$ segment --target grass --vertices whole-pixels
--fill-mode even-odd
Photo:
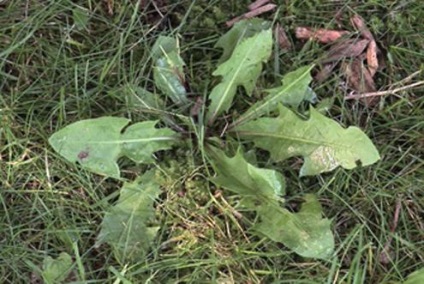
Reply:
[[[64,161],[48,146],[47,139],[55,131],[74,121],[106,115],[127,116],[136,121],[146,116],[125,100],[136,86],[151,87],[151,69],[149,61],[149,48],[159,34],[171,34],[180,36],[183,54],[188,65],[188,76],[203,83],[192,87],[201,92],[214,81],[209,76],[220,53],[212,47],[218,36],[226,31],[224,22],[244,10],[241,1],[173,1],[163,13],[168,16],[160,23],[156,23],[158,16],[151,7],[145,11],[128,0],[114,1],[114,15],[110,15],[103,1],[57,1],[51,5],[43,1],[26,1],[10,0],[0,6],[0,134],[0,277],[4,283],[41,283],[40,273],[45,256],[57,257],[62,251],[71,254],[75,264],[67,282],[86,283],[116,283],[128,281],[139,283],[389,283],[402,280],[410,273],[420,268],[424,262],[423,214],[424,210],[424,94],[422,89],[409,90],[394,96],[386,96],[375,108],[367,108],[355,102],[343,101],[344,92],[338,88],[341,75],[337,71],[324,83],[313,87],[321,98],[334,98],[335,102],[329,113],[343,125],[357,125],[364,129],[376,144],[382,157],[380,162],[370,167],[347,171],[341,169],[318,177],[297,179],[298,171],[289,164],[275,166],[284,167],[288,182],[289,197],[314,192],[319,195],[327,217],[332,218],[337,250],[334,257],[327,262],[303,259],[289,252],[281,245],[249,235],[246,218],[238,219],[233,213],[234,197],[209,187],[204,181],[205,170],[200,162],[193,159],[189,148],[174,153],[184,166],[168,163],[163,169],[173,180],[165,190],[162,204],[158,205],[157,214],[163,226],[150,256],[145,262],[130,266],[116,261],[110,248],[93,246],[107,205],[115,200],[121,183],[89,173]],[[422,34],[424,7],[419,1],[370,1],[360,4],[356,1],[345,1],[339,6],[324,1],[320,4],[310,1],[275,1],[280,3],[276,18],[287,28],[301,26],[337,27],[334,16],[339,9],[348,16],[355,12],[364,17],[386,56],[386,67],[376,75],[378,88],[386,89],[410,74],[422,68],[424,38]],[[281,74],[314,61],[324,53],[323,47],[312,43],[303,47],[297,42],[295,50],[280,54],[278,67]],[[389,260],[384,264],[379,258],[390,238]],[[398,226],[391,232],[396,206],[400,206]],[[125,172],[129,179],[142,169],[133,166]],[[415,79],[423,79],[423,73]]]

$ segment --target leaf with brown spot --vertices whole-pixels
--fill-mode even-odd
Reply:
[[[120,173],[117,161],[120,157],[125,156],[137,163],[150,163],[154,162],[153,155],[157,151],[170,149],[173,144],[177,142],[178,136],[175,132],[168,128],[156,128],[157,121],[147,121],[136,123],[126,127],[129,122],[128,119],[116,117],[99,117],[101,118],[82,120],[69,125],[52,135],[49,139],[50,145],[63,157],[71,162],[77,162],[86,169],[99,174],[116,178],[120,178]],[[125,132],[121,132],[125,127]]]
[[[315,29],[307,27],[297,27],[295,30],[295,35],[297,39],[302,39],[306,40],[310,39],[315,40],[321,43],[330,43],[335,41],[339,39],[343,36],[349,34],[349,31],[337,30],[319,29]]]
[[[276,162],[284,161],[293,157],[304,156],[304,162],[300,172],[300,176],[306,176],[315,175],[333,170],[339,166],[348,169],[352,169],[356,167],[359,160],[363,166],[374,164],[380,158],[377,150],[368,137],[358,127],[350,127],[345,129],[336,122],[320,113],[312,107],[310,107],[309,119],[304,120],[297,115],[297,113],[284,106],[279,105],[279,116],[271,118],[269,117],[263,117],[235,127],[234,130],[236,137],[249,142],[254,142],[255,147],[268,151],[272,160]]]
[[[377,71],[379,66],[377,55],[377,46],[375,41],[373,39],[369,44],[367,50],[366,57],[367,55],[367,61],[368,69],[370,73],[371,77],[373,77]]]

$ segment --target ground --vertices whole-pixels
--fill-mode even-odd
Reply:
[[[129,265],[116,261],[108,245],[94,246],[104,212],[116,199],[122,182],[92,174],[63,160],[48,144],[48,137],[62,127],[78,120],[107,115],[128,117],[136,121],[146,116],[126,100],[128,86],[151,87],[150,48],[159,34],[179,37],[183,57],[187,65],[187,77],[195,84],[190,87],[201,92],[215,82],[210,76],[221,53],[213,46],[219,36],[227,31],[226,21],[245,12],[248,1],[155,1],[157,8],[145,1],[119,0],[111,1],[56,1],[52,4],[40,0],[28,1],[8,0],[0,2],[0,276],[5,283],[40,283],[43,263],[47,256],[55,258],[64,251],[72,256],[74,267],[65,282],[92,283],[202,283],[397,283],[424,264],[424,160],[424,88],[411,88],[396,94],[388,94],[372,107],[353,101],[345,101],[346,90],[340,87],[343,75],[338,69],[324,82],[311,84],[320,100],[333,99],[328,114],[344,126],[355,125],[364,130],[376,145],[382,158],[377,164],[349,171],[341,169],[313,178],[298,178],[298,168],[281,165],[287,178],[289,195],[294,199],[303,193],[316,193],[324,207],[325,216],[331,219],[336,241],[336,253],[329,261],[305,259],[295,255],[280,244],[249,234],[247,225],[239,221],[231,210],[235,196],[209,187],[202,177],[205,172],[200,163],[191,157],[190,148],[172,152],[181,164],[169,161],[164,169],[173,180],[165,190],[156,209],[162,228],[150,254],[143,262]],[[375,75],[377,90],[387,90],[423,80],[422,72],[407,82],[401,80],[424,68],[423,2],[419,1],[279,1],[276,11],[260,17],[281,23],[294,47],[277,55],[262,80],[268,80],[269,74],[276,70],[282,74],[304,65],[314,63],[325,54],[326,46],[313,42],[301,42],[294,37],[294,29],[299,26],[352,29],[348,18],[356,13],[363,17],[382,52],[383,68]],[[144,169],[133,165],[127,168],[125,176],[129,180]]]

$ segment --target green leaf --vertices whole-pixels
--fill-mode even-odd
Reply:
[[[402,283],[405,284],[420,284],[424,283],[424,268],[421,269],[414,272],[409,275],[408,276],[405,282]]]
[[[310,72],[313,66],[304,66],[292,72],[288,73],[283,77],[281,86],[271,89],[267,90],[268,95],[265,99],[264,104],[268,105],[274,105],[274,110],[277,109],[278,103],[280,102],[287,106],[295,108],[299,106],[302,101],[307,100],[312,101],[314,96],[309,87],[309,85],[312,79]]]
[[[214,47],[223,48],[223,53],[220,59],[220,62],[226,61],[230,57],[234,50],[241,40],[252,36],[262,31],[270,28],[270,23],[261,19],[257,18],[249,19],[242,20],[236,23],[229,31],[219,38]]]
[[[60,283],[66,280],[71,270],[73,264],[71,256],[66,253],[61,252],[57,259],[53,259],[52,257],[48,256],[44,259],[43,264],[43,268],[42,275],[43,279],[46,284],[51,284]]]
[[[110,117],[102,117],[96,119],[82,120],[69,125],[52,135],[49,140],[50,145],[61,155],[70,162],[78,162],[85,168],[93,172],[113,177],[119,177],[119,169],[116,161],[121,154],[120,139],[121,135],[120,132],[130,121],[124,118]]]
[[[137,123],[128,127],[122,135],[123,147],[123,154],[137,163],[152,163],[155,161],[152,157],[153,153],[157,151],[170,149],[175,142],[175,135],[174,131],[168,128],[164,128],[158,129],[154,127],[159,121],[146,121],[144,122]]]
[[[101,231],[96,242],[96,246],[106,242],[113,248],[117,258],[123,262],[130,260],[143,260],[151,246],[159,228],[160,227],[152,225],[155,221],[155,214],[154,203],[160,193],[160,186],[157,180],[155,170],[150,170],[140,177],[135,181],[131,183],[125,183],[121,189],[120,196],[117,202],[106,214],[101,225]]]
[[[266,62],[271,53],[272,43],[272,35],[271,30],[265,30],[249,38],[245,39],[238,44],[234,50],[231,57],[226,61],[218,66],[217,70],[214,71],[213,76],[222,76],[222,80],[218,85],[214,87],[209,97],[211,102],[207,116],[207,120],[209,124],[213,122],[217,116],[228,110],[231,105],[238,86],[243,86],[247,94],[251,95],[262,69],[262,63]]]
[[[74,23],[77,30],[82,30],[87,28],[87,25],[89,21],[89,15],[88,10],[87,10],[80,6],[76,6],[72,9],[73,19]]]
[[[305,202],[298,213],[292,213],[283,208],[278,208],[271,206],[264,205],[259,208],[258,212],[261,221],[255,225],[253,229],[268,237],[274,241],[280,242],[298,254],[304,257],[323,259],[327,259],[332,253],[334,249],[334,239],[330,228],[331,220],[321,218],[322,211],[321,206],[314,195],[304,195]]]
[[[310,72],[313,66],[305,66],[287,74],[283,77],[281,86],[267,90],[268,94],[264,99],[256,103],[247,110],[233,125],[238,125],[270,113],[278,109],[278,105],[281,103],[292,108],[298,108],[301,102],[305,100],[312,102],[314,102],[316,98],[315,93],[308,87],[312,79]]]
[[[285,182],[283,177],[279,172],[272,170],[258,168],[248,163],[243,156],[240,149],[232,159],[228,157],[219,149],[210,147],[208,150],[213,158],[217,172],[217,177],[213,178],[211,181],[220,186],[228,189],[247,198],[254,198],[265,203],[278,201],[280,197],[285,194]]]
[[[326,258],[333,252],[334,246],[334,240],[330,228],[330,221],[326,219],[321,218],[322,211],[319,203],[313,195],[306,195],[304,203],[299,213],[292,213],[280,206],[281,196],[285,194],[285,183],[282,175],[274,170],[258,168],[246,162],[240,150],[233,158],[227,156],[220,150],[212,147],[207,150],[213,159],[217,174],[212,180],[216,185],[230,190],[240,195],[243,199],[242,205],[248,209],[257,211],[260,222],[256,224],[253,228],[256,233],[267,236],[274,241],[282,243],[289,248],[303,257]]]
[[[173,37],[163,36],[159,36],[155,42],[153,46],[151,51],[151,55],[154,60],[156,60],[162,57],[166,54],[173,52],[177,52],[178,54],[179,50],[178,45],[176,39]]]
[[[362,166],[370,165],[376,162],[380,158],[377,150],[369,138],[357,127],[342,128],[338,123],[324,116],[311,107],[310,110],[310,118],[305,121],[299,117],[289,109],[280,105],[280,115],[276,118],[260,118],[235,128],[238,136],[242,139],[250,140],[254,141],[255,146],[266,150],[271,153],[271,158],[275,161],[279,161],[287,159],[291,157],[300,156],[304,156],[304,164],[301,169],[300,176],[310,175],[314,175],[332,170],[339,166],[347,169],[351,169],[357,167],[357,162],[361,162]]]
[[[179,53],[179,49],[175,38],[160,36],[156,42],[152,49],[152,56],[155,63],[153,71],[155,86],[171,99],[175,104],[182,105],[188,102],[186,90],[184,86],[185,80],[184,72],[183,68],[185,64]]]
[[[119,91],[124,93],[129,105],[133,107],[138,109],[145,110],[157,111],[159,112],[165,109],[165,105],[163,101],[159,96],[143,88],[130,84],[129,84],[120,89]]]
[[[129,123],[129,119],[113,117],[102,117],[100,118],[83,120],[67,126],[54,134],[50,137],[49,142],[54,149],[67,160],[71,162],[77,162],[82,166],[92,172],[112,177],[119,178],[120,173],[117,161],[119,157],[124,155],[133,160],[140,163],[145,163],[152,162],[151,155],[156,151],[168,149],[176,142],[177,138],[176,134],[171,130],[166,128],[158,129],[155,128],[157,121],[148,121],[131,125],[122,135],[121,132],[125,126]]]

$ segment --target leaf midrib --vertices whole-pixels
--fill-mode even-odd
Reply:
[[[68,143],[79,144],[114,144],[129,143],[146,142],[165,141],[171,141],[178,140],[178,138],[172,137],[156,137],[152,138],[147,138],[127,139],[122,140],[106,141],[92,141],[94,140],[86,141],[80,141],[82,142],[76,141],[71,141]]]
[[[334,143],[332,143],[327,140],[328,141],[323,141],[309,140],[299,137],[289,136],[278,134],[271,133],[267,132],[261,132],[241,131],[237,131],[237,132],[240,137],[245,136],[252,136],[257,137],[272,138],[284,140],[288,140],[296,142],[302,142],[307,144],[311,144],[319,146],[329,146],[335,148],[345,148],[346,146],[342,144]]]
[[[275,98],[278,98],[289,89],[296,85],[299,81],[300,81],[305,78],[304,77],[309,75],[309,73],[313,67],[312,65],[307,71],[307,72],[302,73],[304,74],[288,85],[281,91],[279,92],[275,95],[268,99],[264,98],[264,103],[256,108],[249,111],[243,116],[241,116],[238,120],[233,123],[233,126],[238,125],[243,122],[249,119],[253,116],[263,108],[276,101],[279,101]]]
[[[230,90],[236,78],[240,72],[240,71],[244,65],[244,64],[247,59],[255,49],[251,48],[249,52],[244,55],[243,59],[238,66],[231,79],[227,84],[227,86],[224,92],[224,95],[222,95],[220,100],[219,101],[216,109],[213,113],[210,119],[210,120],[214,120],[214,119],[221,108],[225,100],[228,96]],[[259,38],[259,33],[255,38],[255,40],[253,45],[256,46]],[[224,80],[219,84],[223,84],[227,82],[227,80]],[[258,62],[253,63],[255,64],[262,63],[260,62],[262,61]],[[230,57],[227,62],[232,59]],[[223,77],[226,78],[228,77]]]

